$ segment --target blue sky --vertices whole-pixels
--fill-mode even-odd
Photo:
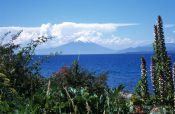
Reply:
[[[28,29],[41,27],[43,24],[46,25],[49,23],[52,25],[47,25],[53,28],[53,25],[56,24],[59,26],[61,24],[65,25],[65,22],[69,22],[73,23],[77,28],[77,24],[85,24],[82,26],[90,25],[94,26],[93,23],[98,24],[97,28],[99,28],[101,24],[117,24],[116,30],[111,30],[105,31],[107,26],[109,28],[110,25],[105,25],[104,30],[94,29],[91,31],[87,30],[89,32],[90,36],[94,34],[93,32],[97,33],[102,34],[103,38],[108,37],[109,40],[116,36],[113,40],[117,42],[114,44],[112,43],[110,44],[111,40],[110,41],[106,40],[102,43],[102,41],[91,39],[89,39],[93,41],[98,44],[106,45],[104,42],[108,42],[108,45],[118,45],[119,46],[106,46],[114,49],[119,48],[123,45],[126,45],[121,48],[126,48],[128,45],[133,44],[134,41],[137,41],[134,46],[147,42],[148,43],[152,42],[153,36],[153,25],[155,24],[157,16],[160,15],[162,16],[164,23],[166,36],[168,41],[175,41],[175,24],[175,1],[173,0],[121,0],[61,0],[0,0],[0,32],[4,31],[4,27],[11,29],[10,27],[21,27],[21,29]],[[89,37],[82,36],[80,39],[85,39]],[[126,44],[122,44],[123,38],[126,42]],[[72,26],[70,23],[68,24],[66,23],[66,26]],[[77,34],[81,32],[80,30],[76,30]],[[71,33],[74,34],[73,30],[70,28]],[[87,31],[83,27],[83,32]],[[32,33],[34,30],[31,31],[26,34]],[[41,34],[40,29],[35,31],[40,31]],[[119,44],[121,40],[121,46]],[[81,27],[78,29],[82,29]],[[64,40],[64,42],[68,42]],[[127,41],[129,42],[127,45]],[[122,26],[127,25],[129,26]],[[78,36],[81,37],[81,35]]]

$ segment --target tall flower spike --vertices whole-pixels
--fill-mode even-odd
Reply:
[[[164,104],[164,79],[162,73],[161,71],[159,79],[159,84],[160,96],[160,100],[161,104]]]
[[[173,79],[174,91],[174,113],[175,111],[175,64],[174,62],[173,69]]]
[[[144,101],[146,101],[149,96],[148,87],[147,74],[146,66],[146,62],[143,56],[141,59],[141,78],[142,88],[141,86],[142,90],[143,96]]]
[[[157,88],[156,84],[157,82],[156,78],[155,65],[155,61],[153,57],[152,58],[151,69],[150,67],[151,71],[151,77],[153,89],[154,94],[157,96],[158,95],[157,92]]]
[[[159,44],[160,47],[159,47],[162,57],[161,55],[162,62],[165,62],[167,55],[165,43],[165,41],[163,29],[163,22],[161,16],[158,16],[157,25],[157,33],[158,37],[157,35]]]
[[[157,56],[158,52],[158,48],[159,50],[158,45],[158,36],[157,29],[157,25],[154,25],[154,44],[153,42],[154,51]]]

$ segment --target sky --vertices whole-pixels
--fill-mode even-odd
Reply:
[[[54,39],[41,47],[42,48],[58,47],[67,43],[75,41],[92,42],[100,45],[106,47],[113,49],[118,50],[130,47],[134,47],[148,44],[152,43],[154,37],[153,32],[153,26],[156,22],[157,16],[160,15],[162,16],[164,24],[164,29],[166,38],[166,42],[175,43],[175,1],[173,0],[111,0],[46,0],[0,0],[0,34],[1,36],[8,31],[12,31],[14,33],[20,30],[24,30],[16,41],[16,43],[24,44],[30,40],[38,37],[39,36],[54,36]]]

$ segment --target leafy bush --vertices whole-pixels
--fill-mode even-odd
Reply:
[[[41,114],[45,113],[49,114],[66,113],[76,113],[74,114],[83,113],[114,113],[119,112],[123,113],[129,111],[128,105],[128,101],[124,98],[120,92],[123,90],[123,86],[118,86],[120,87],[114,90],[109,89],[106,83],[107,78],[106,73],[104,73],[97,75],[93,73],[81,68],[76,60],[70,67],[64,67],[58,72],[49,78],[43,78],[39,73],[39,66],[41,61],[33,62],[32,57],[33,58],[35,47],[48,39],[44,37],[37,38],[39,39],[35,41],[31,41],[26,47],[22,48],[18,45],[14,44],[13,41],[20,35],[22,31],[13,36],[10,42],[3,44],[1,41],[0,46],[0,94],[0,113],[6,114],[4,113],[12,114],[10,113],[22,114],[26,113]],[[7,33],[5,36],[9,35]]]
[[[12,40],[9,42],[4,44],[1,40],[0,47],[0,72],[1,72],[6,75],[10,82],[10,86],[11,86],[19,93],[17,94],[23,95],[27,97],[32,95],[32,94],[36,92],[37,88],[40,88],[38,87],[42,85],[41,84],[42,79],[38,71],[39,67],[38,65],[32,64],[31,65],[32,55],[34,55],[34,51],[37,45],[38,45],[47,40],[47,38],[43,37],[39,38],[35,41],[31,41],[26,47],[22,48],[21,49],[20,45],[14,44],[13,41],[17,38],[18,38],[22,31],[21,31],[14,35],[13,34]]]
[[[99,75],[95,75],[95,74],[81,68],[77,61],[73,61],[75,62],[69,67],[63,67],[60,71],[56,73],[52,76],[52,80],[55,80],[55,83],[59,86],[73,87],[74,88],[79,89],[83,87],[83,88],[87,88],[90,93],[95,93],[99,95],[100,94],[104,93],[104,90],[107,89],[106,79],[107,79],[106,73],[103,73]]]

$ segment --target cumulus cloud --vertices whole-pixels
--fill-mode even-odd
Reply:
[[[57,47],[66,44],[70,42],[75,42],[79,41],[86,42],[92,42],[109,48],[114,49],[121,49],[126,48],[129,46],[136,46],[142,43],[141,41],[135,41],[128,38],[122,38],[113,34],[120,28],[123,27],[133,26],[138,24],[125,24],[107,23],[103,24],[97,23],[80,23],[66,22],[62,22],[64,23],[56,24],[47,23],[49,24],[43,24],[39,27],[0,27],[0,34],[4,34],[6,32],[11,31],[12,33],[16,32],[20,30],[24,30],[23,31],[19,37],[19,38],[15,40],[15,43],[21,44],[25,44],[25,43],[30,41],[31,39],[35,39],[40,36],[51,36],[54,38],[53,39],[44,44],[40,46],[40,48],[44,48]]]

